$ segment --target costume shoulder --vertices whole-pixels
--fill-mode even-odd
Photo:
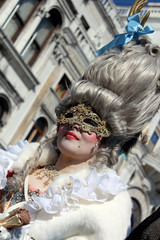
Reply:
[[[27,145],[28,147],[28,142],[26,141],[18,141],[17,145],[11,146],[13,145],[9,145],[6,151],[1,149],[0,150],[0,189],[2,189],[4,188],[6,184],[8,171],[12,171],[12,168],[14,164],[15,164],[19,157],[22,153],[24,150]]]
[[[23,141],[19,140],[16,145],[9,145],[6,151],[4,150],[0,150],[0,160],[1,166],[7,170],[11,171],[14,170],[15,172],[23,169],[25,165],[28,160],[36,159],[35,163],[35,167],[40,166],[44,166],[52,163],[53,165],[53,159],[57,154],[52,144],[50,143],[46,144],[42,149],[41,144],[42,143],[33,142],[35,143],[28,143],[28,141]]]

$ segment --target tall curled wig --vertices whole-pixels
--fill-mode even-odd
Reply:
[[[67,96],[64,98],[56,108],[57,117],[59,117],[62,112],[72,106],[82,103],[86,103],[90,105],[99,116],[101,120],[105,120],[108,127],[111,133],[111,136],[102,139],[101,144],[98,150],[95,161],[92,166],[97,167],[97,170],[101,168],[105,165],[111,167],[117,162],[119,153],[122,150],[127,153],[131,147],[136,141],[141,132],[154,115],[160,103],[160,49],[157,45],[153,45],[150,41],[145,38],[143,38],[137,41],[132,41],[121,48],[123,49],[113,48],[94,60],[87,68],[82,78],[76,82],[68,92]],[[54,164],[58,157],[58,150],[56,146],[57,129],[55,125],[53,135],[46,141],[39,144],[37,142],[37,154],[33,154],[33,157],[27,160],[22,170],[15,174],[12,181],[7,182],[11,191],[16,191],[27,174],[36,166],[42,166],[46,164]],[[45,152],[48,146],[52,144],[53,148],[46,154]],[[49,158],[47,161],[43,162],[43,157]],[[55,150],[57,154],[53,154]]]
[[[150,41],[145,38],[143,38],[136,42],[132,41],[121,48],[112,48],[104,54],[96,58],[87,68],[82,78],[75,83],[66,99],[63,100],[56,109],[57,116],[70,105],[75,105],[79,103],[88,103],[99,116],[101,120],[105,120],[111,132],[111,136],[109,138],[103,139],[97,155],[96,166],[105,164],[108,166],[114,165],[117,161],[119,152],[122,150],[127,153],[131,146],[136,142],[139,135],[146,125],[152,118],[156,110],[160,103],[160,49],[157,45],[153,45]]]

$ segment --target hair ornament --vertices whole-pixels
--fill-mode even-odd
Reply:
[[[120,150],[119,155],[121,155],[126,162],[127,160],[127,158],[124,152],[122,151],[124,150]],[[111,139],[113,142],[115,146],[117,143],[117,141],[115,137],[113,136],[111,136]]]
[[[130,11],[129,16],[127,19],[128,23],[126,27],[125,26],[126,32],[127,33],[120,34],[115,36],[114,40],[111,41],[111,42],[95,52],[99,55],[97,56],[99,56],[106,52],[108,50],[114,47],[118,47],[120,48],[124,45],[128,43],[133,40],[133,41],[137,41],[141,35],[150,34],[154,32],[154,29],[149,25],[145,27],[143,27],[145,23],[149,16],[149,12],[148,11],[141,23],[140,22],[139,14],[134,12],[140,12],[140,9],[145,5],[148,0],[142,1],[144,0],[137,0],[133,5]],[[130,15],[133,13],[135,13],[134,15]]]
[[[149,0],[136,0],[132,6],[128,15],[128,17],[137,13],[140,13],[141,9],[145,6],[148,1]],[[148,11],[144,17],[141,22],[141,24],[143,27],[145,23],[148,19],[150,15],[150,11]]]

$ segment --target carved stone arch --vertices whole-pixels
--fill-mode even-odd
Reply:
[[[0,93],[0,127],[2,127],[6,124],[7,120],[8,116],[9,117],[11,110],[11,103],[8,97],[4,94]]]
[[[57,5],[51,7],[47,10],[46,17],[52,18],[51,19],[53,20],[53,24],[55,28],[60,29],[62,26],[64,22],[64,15],[62,11],[59,6],[55,6]]]
[[[140,188],[136,186],[131,186],[133,187],[129,187],[128,191],[132,199],[133,207],[133,227],[137,226],[138,224],[150,214],[150,206],[148,194]]]

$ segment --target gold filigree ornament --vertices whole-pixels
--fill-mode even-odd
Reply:
[[[76,106],[74,106],[69,109],[65,111],[61,114],[59,119],[57,119],[58,124],[65,124],[72,125],[77,124],[81,130],[90,134],[95,133],[100,137],[109,137],[111,134],[109,130],[106,125],[106,122],[101,120],[97,114],[93,112],[91,106],[84,104],[79,104]]]
[[[54,165],[49,165],[41,169],[39,169],[39,171],[33,174],[35,175],[38,180],[44,180],[42,179],[46,178],[48,179],[43,182],[43,187],[47,187],[49,185],[50,181],[52,181],[59,175],[57,169],[56,171]]]

